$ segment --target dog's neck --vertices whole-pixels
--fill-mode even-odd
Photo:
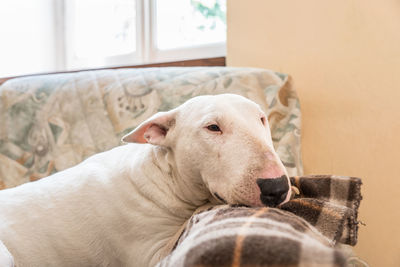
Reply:
[[[174,155],[170,149],[149,145],[148,154],[143,156],[148,158],[142,162],[140,167],[147,181],[147,185],[151,187],[153,194],[148,196],[154,203],[167,210],[176,216],[187,219],[191,216],[194,210],[203,205],[206,204],[211,195],[200,178],[194,177],[183,177],[178,170]],[[154,190],[159,191],[155,194],[154,194]],[[158,196],[154,199],[154,195]]]

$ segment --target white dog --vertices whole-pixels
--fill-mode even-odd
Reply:
[[[290,198],[289,181],[284,167],[274,150],[267,121],[265,115],[257,104],[241,96],[229,94],[196,97],[168,112],[157,113],[123,138],[123,141],[130,143],[93,156],[76,166],[43,179],[14,188],[0,191],[0,238],[11,253],[17,267],[34,266],[153,266],[160,260],[162,249],[197,208],[207,203],[237,203],[251,206],[274,205],[285,202]],[[12,261],[6,250],[0,248],[0,259],[12,266]]]

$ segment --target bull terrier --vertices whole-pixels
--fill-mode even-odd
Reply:
[[[242,204],[249,206],[275,206],[290,200],[290,183],[285,169],[274,149],[266,116],[257,104],[241,96],[230,94],[194,97],[171,111],[157,113],[121,139],[127,144],[93,156],[73,167],[37,181],[13,188],[0,191],[0,240],[6,245],[0,248],[0,262],[5,262],[5,266],[13,266],[12,254],[17,267],[40,266],[154,266],[161,258],[163,248],[198,207],[208,203]]]

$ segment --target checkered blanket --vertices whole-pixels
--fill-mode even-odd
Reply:
[[[291,181],[296,195],[292,200],[278,208],[254,208],[224,205],[211,207],[195,214],[191,217],[175,242],[171,253],[159,263],[157,267],[226,266],[341,266],[346,266],[349,262],[349,253],[342,248],[341,244],[355,245],[357,241],[357,232],[358,228],[357,213],[361,198],[360,190],[361,182],[360,178],[337,176],[318,176],[291,177]]]

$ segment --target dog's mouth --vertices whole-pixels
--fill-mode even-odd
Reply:
[[[248,205],[247,204],[237,203],[232,204],[232,203],[229,204],[225,199],[221,197],[218,193],[214,192],[212,195],[217,199],[224,203],[224,204],[228,204],[232,207],[252,207]]]
[[[220,196],[217,192],[214,192],[213,194],[215,198],[219,200],[225,204],[227,204],[227,201]]]

